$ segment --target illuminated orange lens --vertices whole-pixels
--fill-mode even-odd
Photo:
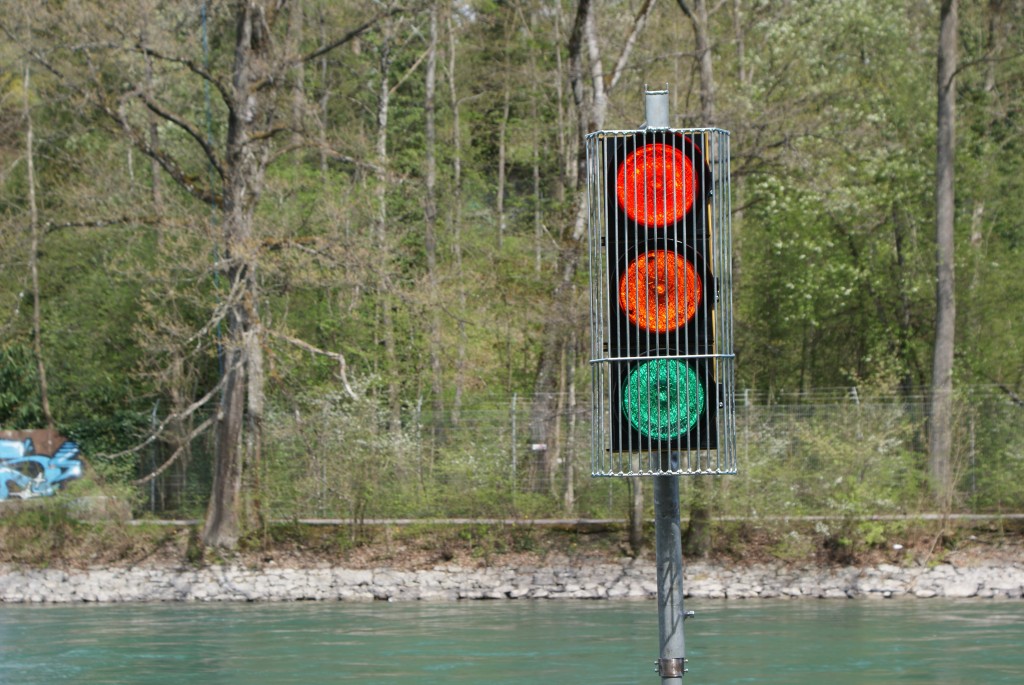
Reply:
[[[645,330],[662,333],[674,330],[683,325],[693,317],[702,298],[702,283],[692,263],[677,253],[665,250],[655,250],[643,254],[630,264],[619,282],[619,305],[632,323]]]
[[[692,163],[678,148],[660,143],[646,145],[632,152],[618,168],[616,180],[617,202],[630,219],[649,227],[663,227],[681,218],[692,207],[694,200],[694,175]]]

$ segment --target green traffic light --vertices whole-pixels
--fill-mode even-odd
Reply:
[[[705,389],[696,372],[683,362],[673,359],[656,359],[637,366],[630,374],[623,395],[623,409],[631,425],[645,437],[662,440],[672,439],[690,430],[697,422],[705,404]]]

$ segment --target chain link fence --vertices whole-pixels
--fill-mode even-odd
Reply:
[[[420,405],[405,409],[399,426],[377,399],[325,393],[267,414],[261,460],[246,465],[246,488],[257,495],[264,514],[274,519],[475,518],[624,518],[630,504],[626,479],[590,478],[590,408],[559,395],[535,401],[517,395],[475,401],[459,410],[431,411]],[[870,393],[858,388],[835,388],[788,394],[741,390],[737,394],[737,449],[740,474],[712,479],[713,510],[720,516],[865,516],[883,514],[913,514],[932,510],[927,479],[927,396]],[[957,396],[953,464],[957,485],[955,510],[973,513],[1024,512],[1024,435],[1020,430],[1024,408],[1014,396],[994,387],[962,388]],[[158,477],[139,486],[141,509],[166,517],[199,517],[205,508],[212,475],[212,433],[193,440],[188,450]],[[157,444],[137,462],[140,477],[157,470],[177,445]],[[682,479],[684,503],[691,492],[689,479]]]

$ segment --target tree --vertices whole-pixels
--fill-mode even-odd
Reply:
[[[625,487],[609,500],[589,481],[573,482],[584,461],[574,458],[576,397],[590,379],[585,361],[585,212],[581,211],[581,138],[596,128],[631,128],[641,123],[641,86],[669,83],[675,125],[718,125],[732,132],[737,374],[740,385],[775,394],[852,384],[921,398],[931,377],[936,346],[935,170],[935,32],[941,3],[828,0],[817,3],[508,0],[491,4],[412,0],[164,3],[17,0],[0,23],[0,338],[0,414],[18,422],[43,422],[36,359],[44,359],[52,413],[59,428],[103,438],[89,454],[130,483],[161,473],[188,476],[190,496],[206,495],[205,467],[217,441],[221,471],[208,540],[225,545],[259,514],[281,514],[282,462],[325,467],[336,455],[293,453],[307,442],[289,439],[314,396],[333,391],[346,360],[360,377],[366,433],[395,434],[366,448],[365,458],[415,436],[416,507],[446,507],[445,484],[489,458],[504,470],[499,495],[509,495],[511,466],[494,455],[497,430],[480,427],[495,405],[532,394],[529,432],[517,423],[512,455],[528,442],[548,449],[527,451],[534,493],[511,502],[490,498],[513,513],[590,511],[627,502]],[[1017,399],[1024,381],[1018,321],[1004,306],[1021,298],[1024,194],[1020,126],[1024,5],[1014,0],[957,5],[956,146],[957,194],[957,385],[991,383]],[[982,435],[985,408],[966,406],[981,445],[1003,434]],[[155,421],[158,434],[142,451],[122,451],[146,435]],[[643,490],[636,488],[632,519],[644,522]],[[928,408],[909,402],[914,426],[923,425]],[[919,430],[910,449],[925,452],[929,434]],[[963,414],[952,413],[954,455]],[[347,411],[344,391],[325,413]],[[715,508],[730,493],[709,488]],[[26,119],[25,59],[31,81]],[[1015,444],[998,452],[1011,464]]]
[[[586,227],[585,176],[585,152],[583,146],[578,145],[574,168],[568,169],[572,182],[565,184],[575,188],[571,222],[567,221],[558,238],[558,256],[552,270],[554,279],[541,334],[542,345],[535,378],[530,422],[531,442],[546,447],[537,451],[537,471],[546,475],[549,483],[560,456],[556,432],[561,413],[556,405],[562,395],[557,390],[575,382],[575,368],[568,368],[567,363],[578,356],[569,353],[574,338],[572,332],[584,328],[580,313],[586,310],[580,304],[575,282],[585,246]],[[576,128],[578,140],[587,133],[604,128],[610,94],[616,91],[654,5],[653,0],[646,0],[632,17],[630,27],[610,73],[606,77],[598,25],[597,9],[590,0],[579,0],[568,43],[568,79],[576,114]]]
[[[245,0],[208,19],[216,32],[233,25],[232,59],[219,54],[208,64],[189,58],[177,40],[175,20],[156,6],[125,4],[116,25],[69,11],[51,16],[55,28],[70,41],[71,52],[61,54],[62,63],[51,61],[40,52],[34,55],[52,73],[61,77],[67,90],[91,103],[113,127],[108,130],[154,161],[199,208],[214,208],[218,216],[220,249],[216,269],[226,283],[222,300],[200,330],[208,332],[223,324],[224,333],[219,341],[222,375],[218,383],[219,405],[213,427],[216,445],[212,491],[202,534],[206,545],[234,547],[241,532],[242,473],[245,464],[257,465],[261,454],[265,390],[264,349],[269,334],[302,347],[303,342],[265,327],[259,277],[262,249],[256,218],[269,167],[293,149],[283,134],[302,131],[301,122],[293,122],[295,90],[285,77],[293,67],[319,58],[367,32],[381,17],[374,17],[304,53],[297,41],[287,42],[287,23],[277,2]],[[212,114],[220,117],[215,129],[224,133],[221,146],[202,130],[202,111],[189,100],[208,87],[219,97]],[[178,134],[173,144],[150,134],[151,115]],[[204,164],[213,171],[208,181],[193,170]],[[163,79],[163,89],[154,88],[153,79]],[[305,343],[307,351],[328,354]],[[300,138],[299,145],[315,145]],[[207,30],[205,11],[202,29]]]
[[[700,120],[696,125],[709,127],[715,125],[715,109],[713,68],[707,5],[706,0],[694,0],[692,9],[684,0],[677,0],[679,7],[690,20],[693,30],[696,57],[699,67],[700,101]],[[703,477],[698,476],[693,484],[687,529],[682,534],[683,551],[686,556],[700,558],[707,556],[711,543],[711,525],[708,486]]]
[[[40,250],[40,226],[36,192],[36,184],[33,117],[31,107],[30,62],[26,58],[23,69],[23,97],[25,128],[25,161],[27,173],[30,241],[29,265],[31,277],[32,294],[33,346],[37,370],[41,411],[47,427],[52,430],[55,424],[50,404],[45,362],[43,356],[41,324],[39,271],[38,265]],[[32,38],[31,22],[27,21],[27,42],[31,46]]]
[[[949,506],[952,493],[952,402],[955,331],[954,246],[954,228],[955,208],[954,175],[956,115],[956,89],[958,22],[958,0],[943,0],[941,8],[937,71],[937,106],[936,203],[936,316],[929,432],[929,470],[938,503],[944,508]]]

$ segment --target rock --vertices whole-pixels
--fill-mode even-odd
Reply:
[[[235,565],[215,566],[202,569],[164,567],[101,569],[66,571],[58,569],[26,570],[0,565],[0,603],[41,603],[151,601],[296,601],[300,600],[371,601],[448,601],[462,599],[581,599],[654,598],[657,593],[655,568],[648,563],[633,560],[619,564],[603,564],[581,567],[465,569],[452,564],[414,572],[389,569],[359,570],[332,568],[319,563],[311,568],[270,567],[251,569]],[[935,597],[1020,599],[1024,594],[1024,562],[1002,567],[992,565],[961,567],[945,564],[930,569],[904,568],[890,564],[861,569],[845,568],[824,571],[814,568],[793,570],[776,564],[724,569],[701,563],[690,567],[684,577],[684,595],[706,598],[768,598],[777,597],[839,599],[852,598],[876,599],[909,596],[924,599]]]
[[[950,598],[968,598],[973,597],[977,594],[979,587],[979,582],[971,580],[960,580],[947,584],[943,589],[943,596]]]

